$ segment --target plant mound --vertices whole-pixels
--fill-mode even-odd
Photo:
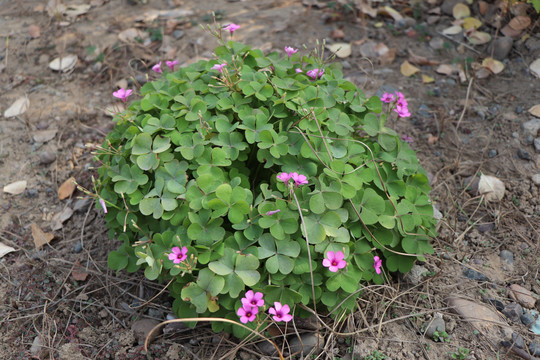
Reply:
[[[288,306],[297,315],[307,314],[305,307],[338,316],[354,308],[364,282],[382,283],[384,274],[409,271],[417,258],[433,251],[429,241],[434,234],[435,221],[429,196],[430,186],[414,152],[393,130],[386,128],[381,100],[377,97],[368,98],[350,81],[344,80],[338,64],[326,64],[317,52],[308,57],[293,52],[265,54],[230,40],[214,50],[217,60],[201,61],[172,72],[164,72],[158,80],[146,83],[140,90],[140,99],[131,103],[127,110],[115,116],[116,126],[108,135],[97,157],[102,164],[99,170],[98,195],[110,206],[105,218],[112,237],[122,241],[120,248],[110,253],[108,263],[112,269],[133,272],[141,268],[149,280],[172,281],[169,291],[174,298],[173,311],[180,318],[211,316],[238,320],[242,297],[248,289],[262,293],[267,307],[277,302]],[[220,330],[231,325],[215,322],[214,329]],[[253,319],[255,315],[250,313],[241,319]],[[242,335],[240,327],[234,327],[236,335]]]

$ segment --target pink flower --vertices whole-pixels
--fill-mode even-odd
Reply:
[[[395,99],[395,98],[394,94],[388,93],[384,93],[382,97],[380,98],[382,102],[389,103],[394,101]]]
[[[374,259],[374,262],[373,267],[374,267],[377,274],[379,274],[381,273],[382,261],[378,256],[374,256],[373,261]]]
[[[178,264],[186,260],[187,256],[188,249],[184,246],[181,250],[179,247],[174,247],[170,250],[172,251],[168,256],[169,260],[172,260],[174,264]]]
[[[315,80],[321,77],[324,73],[324,69],[320,69],[320,70],[317,68],[314,69],[309,71],[308,70],[306,74],[314,80]]]
[[[401,137],[402,140],[410,144],[411,143],[414,141],[412,138],[405,134],[402,134]]]
[[[276,209],[278,210],[274,210],[266,212],[266,215],[269,216],[273,215],[280,212],[280,209]]]
[[[159,63],[155,64],[152,68],[152,70],[156,72],[161,74],[162,72],[161,66],[162,62],[160,61]]]
[[[103,209],[104,213],[107,214],[107,209],[106,204],[104,200],[105,199],[100,198],[99,201],[100,204]]]
[[[411,116],[411,115],[407,107],[406,106],[404,107],[397,106],[395,110],[394,108],[394,111],[397,112],[399,117],[407,117]]]
[[[328,251],[326,255],[326,258],[322,261],[324,267],[328,267],[330,272],[337,272],[338,270],[346,267],[347,263],[344,259],[345,257],[344,253],[340,251],[335,252],[333,251]]]
[[[240,308],[237,310],[237,314],[240,318],[240,321],[245,324],[249,322],[251,322],[255,320],[258,312],[258,307],[253,307],[248,305],[248,306],[244,305],[244,306]]]
[[[284,49],[288,56],[289,57],[296,53],[298,50],[299,49],[295,49],[291,47],[285,46],[285,48]]]
[[[297,73],[303,73],[303,70],[299,68],[296,68],[295,71]]]
[[[396,95],[398,99],[403,99],[404,97],[404,96],[401,92],[397,91],[396,90],[395,95]]]
[[[408,105],[408,103],[406,99],[402,97],[397,99],[396,103],[398,107],[405,107],[405,109]]]
[[[294,180],[295,184],[297,187],[301,185],[308,184],[307,177],[304,175],[294,172],[289,174],[292,179]]]
[[[288,322],[293,319],[291,314],[289,314],[290,310],[289,306],[285,304],[286,305],[283,305],[279,302],[274,302],[274,307],[270,307],[269,312],[270,314],[274,315],[273,317],[274,321],[278,322],[281,321]]]
[[[290,174],[283,172],[277,175],[277,179],[286,183],[290,180],[291,176]]]
[[[217,64],[212,67],[211,70],[217,70],[221,73],[223,73],[223,67],[224,67],[228,64],[224,63],[222,64]]]
[[[252,307],[259,307],[264,306],[263,293],[259,292],[254,293],[253,290],[250,290],[246,292],[245,297],[241,299],[244,308],[251,306]]]
[[[170,71],[174,71],[174,66],[178,64],[178,61],[176,60],[172,61],[166,61],[166,65],[172,70]]]
[[[234,32],[240,28],[240,26],[236,24],[232,23],[223,28],[224,30],[228,30],[232,36],[233,32]]]
[[[131,95],[133,91],[134,90],[121,88],[118,91],[114,92],[113,91],[113,96],[120,99],[125,102],[127,101],[127,97]]]

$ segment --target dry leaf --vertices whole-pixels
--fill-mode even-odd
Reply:
[[[470,16],[470,10],[468,6],[464,4],[460,3],[459,3],[455,5],[453,9],[453,15],[455,19],[462,19]]]
[[[483,60],[482,65],[489,70],[494,74],[497,74],[503,71],[504,67],[503,63],[497,60],[490,57]]]
[[[139,29],[133,28],[129,28],[125,30],[121,32],[120,32],[118,36],[121,41],[126,42],[136,42],[136,39],[144,40],[148,38],[149,34]]]
[[[478,79],[484,79],[488,77],[492,74],[487,68],[481,67],[475,71],[475,77]]]
[[[505,186],[503,182],[499,179],[495,177],[482,174],[479,181],[478,187],[478,191],[480,195],[485,195],[485,200],[489,202],[490,201],[496,201],[494,200],[500,201],[504,196],[505,190]]]
[[[401,64],[400,69],[401,72],[403,76],[409,77],[415,74],[420,71],[420,69],[411,64],[407,61],[406,61]]]
[[[58,196],[60,200],[63,200],[71,196],[75,189],[76,189],[76,185],[75,183],[76,179],[73,177],[71,177],[65,181],[64,182],[60,187],[58,191]]]
[[[53,139],[57,133],[57,129],[51,129],[47,130],[43,130],[35,131],[33,134],[33,138],[36,143],[45,143]]]
[[[346,36],[345,35],[343,31],[344,30],[339,29],[335,29],[331,31],[330,36],[334,39],[342,39]]]
[[[532,73],[539,78],[540,78],[540,58],[532,62],[529,67]]]
[[[40,248],[44,245],[49,243],[54,237],[55,236],[51,233],[45,233],[37,224],[33,223],[32,222],[31,227],[32,235],[36,249]]]
[[[487,43],[492,40],[491,39],[491,35],[485,32],[476,31],[472,31],[468,36],[468,39],[472,44],[477,45],[482,45]]]
[[[49,68],[53,69],[52,70],[65,72],[70,70],[74,68],[77,62],[78,58],[76,55],[69,54],[55,59],[49,63]]]
[[[534,116],[540,118],[540,104],[536,104],[538,105],[535,105],[528,110],[529,113]]]
[[[87,277],[88,277],[88,273],[80,271],[74,270],[73,270],[71,274],[74,280],[75,279],[77,281],[86,281]]]
[[[439,138],[436,136],[432,136],[434,135],[429,134],[428,140],[428,144],[432,145],[438,142]]]
[[[454,25],[443,30],[442,33],[446,35],[456,35],[462,32],[462,27],[458,25]]]
[[[480,15],[485,16],[487,12],[489,9],[489,4],[487,2],[483,1],[479,1],[478,3]]]
[[[14,251],[16,250],[12,247],[6,245],[0,242],[0,258],[1,258],[7,254]]]
[[[446,75],[448,76],[452,74],[455,70],[455,69],[452,65],[444,64],[440,64],[435,71],[440,74]]]
[[[40,27],[34,24],[33,24],[29,26],[29,34],[31,38],[36,38],[40,37]]]
[[[13,195],[18,195],[22,193],[23,193],[26,188],[27,184],[27,180],[20,180],[22,181],[17,181],[12,183],[5,186],[4,185],[3,191],[6,193]]]
[[[86,4],[71,4],[73,5],[68,5],[65,11],[63,12],[66,16],[71,17],[76,17],[85,14],[90,10],[91,6],[92,5]]]
[[[22,114],[26,112],[29,107],[30,103],[28,97],[24,96],[19,98],[4,112],[4,117],[7,118],[14,117]]]
[[[521,35],[523,31],[514,29],[508,25],[506,25],[501,29],[501,33],[506,36],[509,37],[513,38],[517,38]]]
[[[403,19],[403,16],[397,11],[389,6],[384,6],[378,10],[379,14],[380,14],[392,17],[393,18],[395,22],[399,21]]]
[[[345,58],[350,56],[352,51],[351,49],[351,45],[348,43],[334,43],[336,44],[327,45],[327,47],[331,52],[335,53],[338,58]]]
[[[425,65],[437,65],[440,63],[439,62],[434,60],[430,60],[425,57],[414,54],[410,49],[409,51],[409,56],[408,61],[411,63],[422,66]]]
[[[526,29],[531,25],[531,21],[530,17],[526,16],[517,16],[513,18],[512,18],[508,24],[512,29],[519,31],[521,31]]]
[[[54,216],[51,220],[52,222],[51,227],[52,231],[61,229],[63,227],[63,223],[67,220],[73,215],[73,210],[69,207],[65,207],[61,212],[54,215]]]
[[[434,78],[429,76],[425,74],[422,74],[422,82],[425,84],[432,83],[436,80]]]
[[[374,50],[376,53],[382,65],[386,65],[390,64],[394,61],[396,54],[396,50],[394,49],[390,49],[383,43],[377,43],[379,44],[375,45]]]
[[[360,4],[357,0],[355,6],[363,13],[366,14],[372,18],[375,18],[377,15],[377,9],[372,8],[366,1],[361,1]]]
[[[464,19],[461,25],[465,30],[475,29],[475,30],[482,26],[482,22],[479,20],[473,17],[468,17]]]

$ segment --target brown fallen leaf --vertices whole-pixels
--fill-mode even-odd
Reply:
[[[399,21],[403,19],[403,16],[397,11],[391,7],[389,6],[385,6],[383,7],[378,9],[378,13],[383,15],[388,16],[393,18],[395,22]]]
[[[538,105],[535,105],[528,110],[529,113],[534,116],[538,118],[540,118],[540,104],[536,104]]]
[[[459,3],[455,5],[453,9],[453,15],[455,19],[462,19],[470,16],[470,10],[468,6],[462,3]]]
[[[487,78],[492,74],[487,68],[483,67],[481,67],[475,71],[475,77],[478,79],[483,79]]]
[[[468,34],[467,38],[472,44],[477,45],[482,45],[487,43],[492,40],[491,39],[491,35],[485,32],[475,31],[473,31],[469,34]]]
[[[512,18],[508,24],[512,29],[519,31],[521,31],[526,29],[531,25],[531,21],[530,17],[526,16],[517,16],[513,18]]]
[[[58,196],[60,200],[63,200],[71,196],[76,188],[76,184],[75,183],[76,179],[73,177],[71,177],[65,181],[64,182],[60,187],[58,191]]]
[[[7,254],[11,252],[16,251],[13,247],[6,245],[0,242],[0,258],[1,258]]]
[[[440,64],[440,62],[433,60],[429,60],[428,58],[414,54],[410,49],[409,52],[409,56],[408,61],[411,63],[422,66],[425,65],[436,65]]]
[[[27,96],[25,95],[26,96],[19,97],[9,108],[4,111],[4,117],[7,118],[14,117],[22,114],[26,112],[30,106],[30,102]]]
[[[378,56],[379,60],[382,65],[387,65],[391,64],[394,60],[396,56],[396,49],[390,49],[383,43],[379,43],[375,45],[374,50]]]
[[[27,180],[21,180],[9,184],[3,187],[3,191],[6,193],[13,195],[18,195],[22,193],[23,193],[26,188],[27,184]]]
[[[362,1],[356,1],[355,4],[360,11],[361,12],[371,17],[371,18],[375,18],[377,15],[377,9],[371,7],[369,3],[365,0],[360,0]]]
[[[485,59],[484,59],[482,63],[483,66],[489,70],[494,74],[498,74],[504,70],[504,64],[501,62],[497,60],[490,57],[489,57]]]
[[[480,0],[482,1],[478,1],[478,3],[480,15],[485,16],[489,9],[489,5],[490,6],[487,2]]]
[[[334,43],[336,44],[327,45],[327,48],[333,53],[335,53],[338,58],[345,58],[350,56],[352,52],[351,44],[347,43]]]
[[[428,140],[428,144],[432,145],[438,142],[439,139],[440,138],[431,134],[429,134]]]
[[[49,129],[47,130],[38,130],[33,133],[33,140],[37,143],[45,143],[53,139],[57,133],[57,129]]]
[[[330,36],[334,39],[343,39],[345,36],[345,34],[342,29],[335,29],[331,31]]]
[[[534,75],[539,78],[540,78],[540,58],[535,60],[529,65],[529,68]]]
[[[29,27],[29,34],[31,38],[39,38],[40,36],[40,27],[34,24],[31,24]]]
[[[456,35],[462,32],[463,30],[461,26],[459,25],[453,25],[443,30],[442,33],[445,35]]]
[[[434,78],[425,74],[422,74],[422,82],[425,84],[432,83],[436,80]]]
[[[440,64],[435,71],[440,74],[446,75],[448,76],[452,74],[455,70],[454,66],[446,64]]]
[[[73,270],[71,274],[72,277],[77,281],[82,281],[82,282],[86,281],[87,277],[88,277],[88,273],[82,271],[74,270]]]
[[[31,227],[32,235],[36,249],[40,249],[43,245],[47,244],[54,238],[54,234],[44,232],[37,224],[33,223],[32,222]]]
[[[514,29],[507,24],[501,29],[501,33],[506,36],[508,37],[515,38],[519,38],[523,31]]]
[[[61,229],[63,227],[63,223],[69,219],[73,214],[73,210],[69,207],[65,207],[60,213],[55,214],[53,218],[51,219],[52,225],[51,223],[51,228],[53,231]]]
[[[407,61],[406,61],[401,64],[400,69],[401,72],[403,76],[409,77],[415,74],[421,70]]]

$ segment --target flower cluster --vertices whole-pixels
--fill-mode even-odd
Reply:
[[[374,256],[373,261],[374,259],[374,264],[373,266],[377,274],[379,274],[381,273],[382,261],[378,256]]]
[[[133,90],[129,89],[120,88],[118,91],[114,92],[113,91],[113,96],[120,99],[125,102],[127,102],[127,97],[129,97],[133,92]]]
[[[237,314],[240,318],[240,322],[245,324],[254,321],[259,312],[259,308],[264,306],[263,294],[260,292],[255,292],[250,290],[245,293],[245,297],[241,299],[242,306],[237,310]],[[278,322],[281,321],[287,322],[293,319],[290,313],[290,307],[284,303],[283,305],[279,302],[274,302],[274,307],[269,307],[269,313],[273,315],[273,319]]]
[[[322,263],[324,267],[328,267],[330,272],[336,272],[340,269],[342,269],[346,267],[347,263],[344,259],[345,257],[344,253],[340,251],[335,252],[333,251],[328,251],[326,255],[326,258],[324,258]]]
[[[306,74],[314,80],[315,80],[321,77],[324,73],[324,69],[320,69],[316,68],[314,69],[309,71],[308,70]]]
[[[284,49],[288,56],[289,57],[296,53],[299,50],[288,46],[284,46],[286,47]]]
[[[404,96],[401,92],[397,91],[394,94],[390,93],[384,93],[382,97],[380,98],[382,102],[389,103],[396,102],[396,107],[393,111],[397,112],[399,117],[407,117],[411,116],[411,115],[408,109],[408,103]]]
[[[179,64],[177,60],[173,60],[175,61],[166,61],[165,63],[170,69],[170,71],[174,71],[174,67]],[[159,63],[155,64],[152,68],[152,70],[160,74],[162,73],[162,69],[161,68],[162,62],[160,61]]]
[[[178,264],[186,260],[187,258],[187,254],[188,250],[185,246],[181,249],[178,247],[174,247],[170,250],[172,251],[168,256],[169,260],[172,260],[174,264]]]
[[[294,182],[297,187],[301,185],[309,184],[308,183],[307,178],[305,175],[299,174],[295,172],[289,173],[281,172],[283,173],[281,173],[277,175],[277,179],[285,183],[288,183],[291,178]]]

